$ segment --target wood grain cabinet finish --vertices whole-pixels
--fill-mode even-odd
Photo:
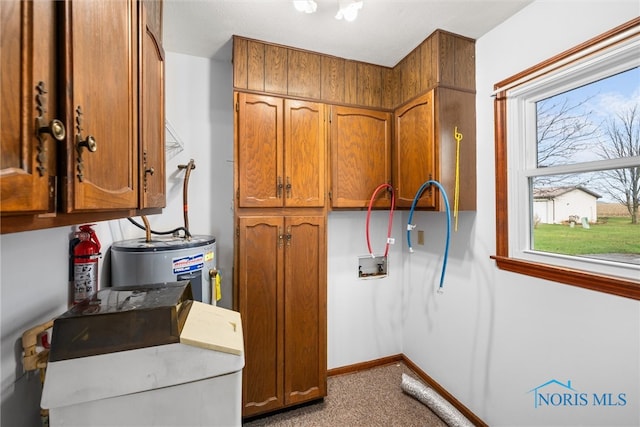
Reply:
[[[1,96],[0,137],[0,207],[3,213],[13,213],[20,212],[37,213],[49,211],[55,203],[54,178],[57,172],[55,153],[59,143],[46,133],[38,135],[36,131],[36,117],[41,116],[44,123],[48,124],[54,119],[62,119],[60,108],[57,82],[59,78],[54,56],[56,43],[55,20],[55,3],[51,1],[28,2],[17,0],[2,0],[0,4],[0,47],[2,54],[0,73]]]
[[[233,74],[234,88],[243,91],[252,91],[289,97],[298,97],[330,103],[350,104],[376,108],[392,108],[394,104],[393,70],[387,67],[349,60],[245,38],[234,35],[233,42]]]
[[[325,121],[324,104],[243,93],[238,93],[236,112],[236,157],[237,170],[236,186],[239,207],[322,207],[325,203],[325,179],[326,159]]]
[[[411,207],[415,194],[425,182],[432,179],[442,183],[453,210],[457,175],[459,179],[459,210],[476,210],[476,192],[475,109],[473,103],[476,95],[467,92],[444,88],[436,88],[397,109],[394,114],[395,124],[395,134],[393,150],[393,178],[397,207]],[[433,210],[445,210],[445,205],[438,189],[433,187],[424,191],[415,207]],[[456,130],[462,136],[459,153],[455,134]]]
[[[433,90],[397,110],[394,115],[395,121],[394,156],[393,155],[394,187],[397,207],[410,207],[416,193],[424,182],[429,179],[437,179],[435,172],[436,163],[435,154],[435,135],[434,116],[435,112]],[[419,201],[417,206],[436,209],[436,199],[433,191],[426,191]]]
[[[161,30],[162,3],[128,0],[115,2],[10,0],[2,3],[2,121],[2,173],[0,177],[2,225],[2,233],[53,227],[136,215],[150,207],[155,214],[165,204],[164,125],[164,55],[158,35]],[[35,130],[36,115],[40,115],[46,125],[55,117],[65,126],[66,134],[59,143],[46,133],[40,134]]]
[[[331,111],[330,133],[331,163],[331,187],[330,196],[332,208],[367,208],[371,197],[378,185],[391,183],[391,160],[392,114],[387,112],[367,109],[341,106],[332,106]],[[390,195],[381,191],[374,203],[374,207],[381,208],[390,207]]]
[[[165,91],[164,82],[165,56],[162,44],[162,12],[161,3],[148,0],[139,3],[139,29],[138,33],[140,50],[139,57],[139,81],[141,86],[139,104],[139,155],[138,180],[140,184],[140,208],[161,208],[166,206],[165,148],[164,136],[165,132]]]
[[[137,61],[135,29],[137,25],[135,4],[130,1],[104,2],[66,1],[65,6],[65,44],[67,58],[66,71],[70,89],[65,108],[66,126],[69,135],[66,156],[67,170],[65,200],[65,211],[70,212],[92,210],[121,209],[138,207],[137,142],[136,99],[138,90],[136,75]],[[78,148],[81,143],[91,137],[95,139],[96,148],[93,152],[87,148]]]
[[[243,372],[243,417],[249,417],[324,397],[326,393],[326,237],[324,216],[243,216],[238,217],[238,249],[237,253],[239,309],[242,317],[245,346],[245,366]]]

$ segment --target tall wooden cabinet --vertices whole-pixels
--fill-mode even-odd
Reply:
[[[245,366],[243,374],[243,417],[249,417],[320,398],[326,395],[326,165],[326,137],[325,106],[319,103],[246,93],[236,93],[235,185],[236,193],[236,302],[242,317],[245,342]]]
[[[372,194],[379,185],[391,183],[391,160],[392,114],[384,111],[342,106],[333,106],[331,110],[330,137],[331,159],[331,186],[330,199],[332,208],[367,208]],[[390,207],[390,195],[386,194],[374,200],[374,207],[381,208]]]
[[[164,207],[164,86],[163,55],[158,29],[162,11],[162,2],[154,2],[149,9],[141,2],[130,0],[114,2],[9,0],[0,4],[2,19],[2,116],[0,122],[2,134],[1,194],[2,232],[20,231],[130,216],[149,208]]]
[[[237,254],[239,309],[242,315],[245,340],[245,367],[243,373],[243,416],[248,417],[326,396],[326,237],[324,216],[249,216],[241,215],[238,219],[238,245]]]

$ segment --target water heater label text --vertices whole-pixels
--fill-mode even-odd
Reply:
[[[204,267],[204,255],[201,253],[198,254],[175,258],[172,259],[172,268],[174,274],[180,274],[182,273],[200,270]]]

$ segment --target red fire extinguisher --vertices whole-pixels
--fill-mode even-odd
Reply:
[[[81,225],[75,235],[77,242],[73,248],[73,305],[90,297],[98,291],[98,260],[101,254],[100,251],[101,245],[91,225]]]

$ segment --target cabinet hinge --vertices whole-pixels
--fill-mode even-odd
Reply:
[[[236,237],[239,237],[240,236],[239,227],[236,227]]]
[[[238,112],[239,112],[239,102],[236,102],[235,107],[235,111]]]
[[[332,201],[332,191],[329,191],[328,194],[329,200]]]

